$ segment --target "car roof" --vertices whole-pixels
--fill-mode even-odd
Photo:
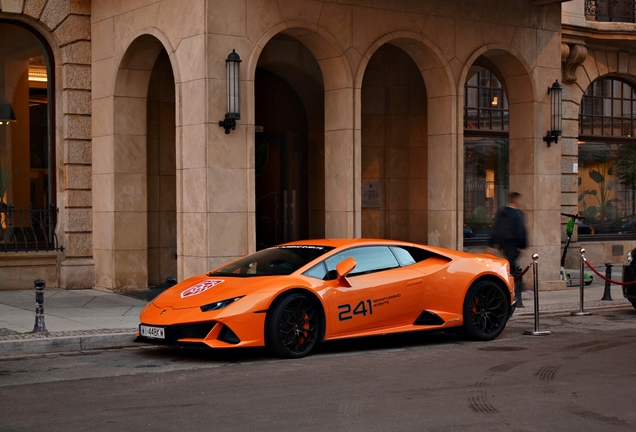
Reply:
[[[383,239],[365,238],[346,238],[342,239],[315,239],[303,240],[286,243],[284,245],[290,245],[323,246],[338,248],[350,245],[352,246],[356,245],[360,246],[365,245],[408,245],[412,245],[413,243]]]

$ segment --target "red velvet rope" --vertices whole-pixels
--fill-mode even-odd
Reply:
[[[636,285],[636,281],[630,282],[622,282],[616,281],[609,279],[600,273],[593,267],[590,265],[585,257],[583,257],[583,259],[587,266],[598,276],[602,279],[609,282],[613,284],[626,286],[629,285]]]
[[[532,264],[529,264],[519,275],[515,276],[514,281],[516,281],[522,278],[527,272],[530,268]]]

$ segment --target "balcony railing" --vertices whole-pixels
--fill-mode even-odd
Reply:
[[[586,20],[600,22],[625,22],[632,23],[636,22],[636,0],[585,0],[585,12]]]
[[[44,209],[35,209],[31,206],[26,210],[16,210],[12,204],[8,205],[0,202],[0,252],[6,252],[53,251],[64,250],[58,244],[58,240],[55,231],[58,210],[52,205]]]

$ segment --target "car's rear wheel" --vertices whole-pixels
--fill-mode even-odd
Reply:
[[[508,297],[500,285],[492,281],[485,280],[475,283],[468,291],[463,304],[463,326],[461,330],[461,334],[469,339],[482,341],[491,340],[497,337],[504,329],[510,314],[510,303]]]
[[[303,293],[293,293],[277,299],[269,310],[266,318],[265,331],[266,346],[269,351],[278,356],[285,358],[300,358],[310,353],[316,344],[321,333],[321,326],[320,311],[313,299]]]

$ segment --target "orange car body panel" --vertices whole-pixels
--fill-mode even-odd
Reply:
[[[342,250],[338,247],[347,246],[393,245],[418,247],[438,255],[414,264],[383,271],[325,281],[303,275],[312,265],[306,265],[289,275],[240,278],[199,275],[189,278],[166,290],[145,307],[140,314],[140,321],[144,326],[163,327],[211,322],[215,323],[208,334],[179,339],[178,343],[195,343],[213,348],[265,346],[264,329],[267,311],[276,298],[290,290],[303,290],[314,295],[324,311],[325,323],[324,340],[456,327],[463,324],[462,309],[465,295],[470,286],[479,278],[487,277],[500,281],[513,299],[513,284],[507,261],[487,254],[479,255],[403,242],[373,239],[324,239],[294,242],[287,245],[312,245],[331,246],[337,248],[321,256],[320,261]],[[425,310],[443,319],[443,324],[430,326],[414,325],[414,321]],[[200,306],[241,297],[222,309],[203,312]],[[218,338],[225,326],[238,337],[239,343],[227,343]]]

